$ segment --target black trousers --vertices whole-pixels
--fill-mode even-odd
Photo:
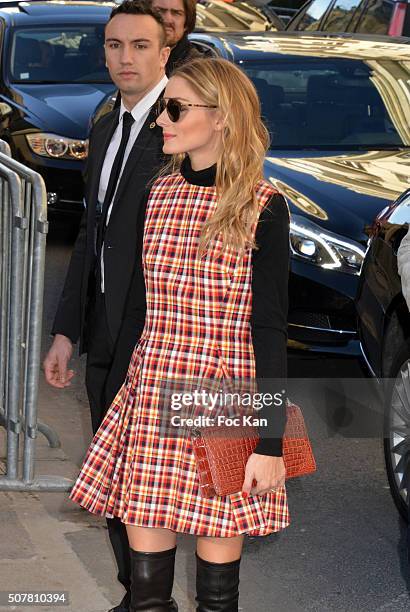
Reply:
[[[105,390],[107,378],[113,361],[114,349],[114,343],[110,335],[107,321],[104,295],[98,291],[94,299],[94,305],[90,308],[87,323],[88,348],[86,370],[86,386],[90,407],[93,433],[95,434],[101,423],[109,407],[106,396]],[[106,519],[110,539],[118,569],[118,579],[128,592],[130,591],[130,564],[129,545],[125,525],[117,518]],[[118,389],[119,389],[123,381],[118,381]]]

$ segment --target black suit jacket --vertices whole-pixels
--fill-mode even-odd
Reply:
[[[114,343],[118,336],[132,276],[136,266],[141,266],[141,260],[137,253],[138,239],[137,231],[141,232],[141,216],[138,220],[140,208],[151,182],[164,162],[162,130],[155,124],[155,105],[154,105],[135,142],[122,173],[115,197],[109,223],[105,233],[104,265],[105,281],[105,296],[108,324]],[[95,286],[95,271],[99,261],[96,252],[96,210],[100,177],[105,155],[119,119],[119,109],[117,108],[97,121],[91,132],[89,154],[85,174],[85,200],[86,206],[81,223],[78,237],[74,247],[64,287],[51,333],[66,335],[74,344],[80,339],[79,354],[87,351],[87,309],[89,297]]]

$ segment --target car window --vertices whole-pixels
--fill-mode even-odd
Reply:
[[[390,0],[369,0],[365,10],[361,16],[355,31],[360,33],[383,34],[387,35],[395,3]]]
[[[194,48],[205,57],[220,57],[216,47],[212,43],[212,41],[203,41],[193,40],[189,39]]]
[[[410,143],[410,130],[407,119],[410,114],[410,62],[379,61],[373,60],[368,65],[364,61],[338,58],[327,59],[295,57],[290,60],[278,60],[262,63],[245,62],[241,65],[254,82],[260,97],[263,116],[271,135],[272,148],[338,148],[343,149],[388,147]]]
[[[343,32],[352,31],[351,27],[352,19],[359,4],[359,0],[337,0],[327,16],[325,21],[322,26],[321,30],[332,32]]]
[[[393,206],[393,212],[387,212],[392,209],[385,209],[388,216],[388,220],[389,224],[393,225],[398,225],[409,224],[410,218],[410,192],[408,195],[404,194],[404,197],[401,197]],[[378,215],[381,216],[382,212]]]
[[[351,21],[349,25],[349,32],[355,32],[356,30],[357,25],[361,17],[366,9],[367,4],[370,0],[361,0],[361,1],[358,5],[357,9],[354,13],[352,17]]]
[[[220,32],[249,30],[254,31],[265,31],[271,29],[284,29],[279,19],[273,18],[274,23],[259,9],[243,2],[236,2],[235,5],[224,3],[219,0],[215,0],[202,4],[197,4],[196,27],[196,31],[222,31]]]
[[[294,22],[292,22],[292,27],[290,28],[298,31],[313,31],[318,30],[323,16],[331,3],[329,0],[315,0],[307,6],[304,12],[300,14],[300,17],[296,17]]]
[[[0,61],[2,64],[3,46],[3,40],[5,32],[6,25],[3,20],[4,19],[0,18]]]
[[[105,63],[104,48],[104,26],[99,24],[94,26],[75,26],[44,28],[21,28],[14,30],[11,42],[9,69],[11,82],[37,83],[98,82],[111,82]]]

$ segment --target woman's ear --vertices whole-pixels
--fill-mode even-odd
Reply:
[[[222,131],[225,129],[226,125],[226,117],[223,117],[220,111],[216,111],[215,118],[215,124],[214,122],[215,131]]]

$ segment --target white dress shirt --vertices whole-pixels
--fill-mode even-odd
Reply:
[[[164,75],[160,82],[151,90],[134,106],[130,112],[134,119],[134,123],[132,124],[130,134],[115,191],[107,212],[106,223],[108,225],[115,197],[115,193],[121,178],[122,173],[130,153],[153,104],[154,104],[165,87],[168,81],[167,77]],[[104,201],[112,167],[121,142],[123,114],[127,111],[121,99],[121,102],[118,125],[113,135],[105,156],[99,184],[98,198],[101,205]],[[104,244],[101,251],[101,290],[104,294]]]

